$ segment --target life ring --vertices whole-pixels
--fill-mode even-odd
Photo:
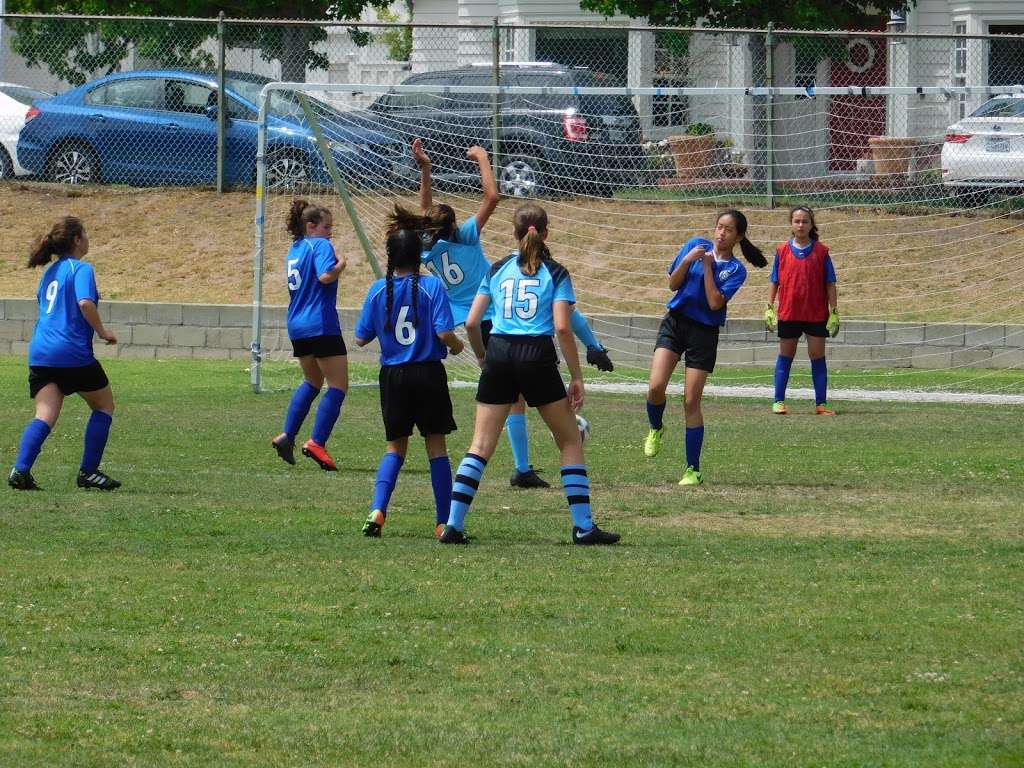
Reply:
[[[874,66],[876,53],[874,45],[866,39],[862,38],[856,38],[849,41],[847,46],[850,56],[846,63],[847,68],[854,73],[861,74],[866,72]],[[853,57],[854,48],[858,46],[863,46],[867,51],[864,63],[860,65],[854,64]]]

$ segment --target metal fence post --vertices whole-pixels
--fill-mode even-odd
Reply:
[[[496,179],[500,178],[499,171],[500,164],[501,118],[501,95],[495,92],[492,96],[492,120],[491,153],[493,172]],[[499,18],[494,16],[492,30],[492,57],[494,86],[500,86],[501,82],[500,66],[501,54]]]
[[[769,93],[767,97],[765,129],[766,133],[766,172],[765,177],[767,202],[769,209],[774,209],[775,205],[774,174],[774,127],[773,123],[774,111],[774,101],[771,91],[774,85],[774,69],[773,64],[774,54],[773,23],[769,22],[765,39],[766,77]]]
[[[218,15],[217,28],[217,78],[218,82],[217,95],[217,156],[216,160],[217,176],[217,193],[224,193],[224,174],[227,120],[226,112],[227,100],[225,94],[225,13],[221,10]]]

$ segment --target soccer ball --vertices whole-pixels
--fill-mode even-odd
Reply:
[[[589,422],[586,418],[579,414],[576,414],[575,419],[576,417],[577,426],[580,432],[581,442],[585,442],[590,435],[590,427]]]

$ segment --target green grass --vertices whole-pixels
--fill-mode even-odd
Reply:
[[[637,397],[593,395],[585,408],[594,430],[588,452],[598,522],[623,534],[622,546],[596,551],[569,547],[569,520],[560,491],[511,493],[509,451],[503,443],[490,464],[468,524],[477,541],[468,548],[444,549],[432,541],[433,514],[425,456],[417,445],[400,479],[384,540],[359,537],[383,441],[375,390],[352,389],[330,447],[343,472],[325,475],[307,461],[288,468],[269,450],[289,395],[253,396],[241,363],[106,362],[119,405],[104,467],[126,485],[108,496],[72,490],[86,414],[82,402],[70,400],[36,467],[44,493],[0,492],[0,766],[785,766],[1019,766],[1024,760],[1024,526],[1024,458],[1020,409],[845,402],[837,419],[770,416],[766,402],[708,399],[704,487],[686,492],[674,485],[681,473],[680,402],[672,401],[663,455],[645,462],[639,448],[647,426]],[[0,383],[10,405],[0,413],[0,457],[7,468],[30,412],[23,360],[0,358]],[[457,461],[471,436],[472,392],[458,390],[451,452]],[[557,457],[535,413],[529,417],[536,464],[557,478]]]

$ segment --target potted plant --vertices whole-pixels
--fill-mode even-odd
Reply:
[[[675,165],[677,178],[692,178],[706,175],[713,163],[713,158],[715,147],[715,128],[711,124],[703,122],[697,122],[689,125],[683,135],[677,135],[669,137],[668,141]]]

